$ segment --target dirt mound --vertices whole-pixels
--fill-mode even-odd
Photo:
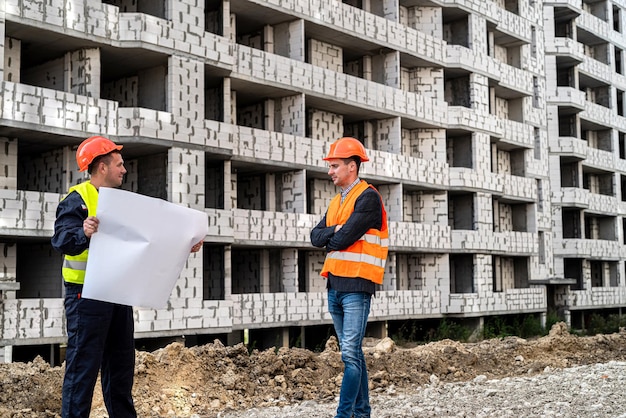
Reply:
[[[219,411],[248,409],[252,407],[279,405],[306,400],[332,401],[339,391],[343,367],[337,343],[333,336],[327,343],[322,354],[296,348],[248,352],[243,344],[226,347],[219,342],[190,348],[174,343],[153,352],[137,352],[134,391],[135,403],[140,416],[172,416],[183,417],[195,414],[205,417],[215,417]],[[495,378],[539,373],[547,367],[561,368],[626,359],[626,333],[580,337],[569,334],[565,324],[556,324],[547,336],[532,340],[510,337],[466,344],[445,340],[409,348],[398,347],[391,339],[375,340],[368,339],[364,344],[372,393],[404,391],[429,382],[431,375],[444,382],[470,380],[479,375]],[[0,416],[19,418],[59,417],[63,371],[62,367],[52,367],[39,358],[29,363],[0,364]],[[94,399],[92,416],[107,416],[98,386]]]

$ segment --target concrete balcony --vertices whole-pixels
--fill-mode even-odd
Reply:
[[[453,129],[458,128],[468,130],[483,132],[500,138],[503,135],[498,118],[490,114],[477,111],[473,109],[461,106],[449,106],[447,114],[447,125],[448,129]]]
[[[616,171],[615,154],[612,152],[598,149],[587,146],[587,155],[584,161],[584,166],[591,167],[603,170],[610,171]]]
[[[391,116],[402,117],[406,120],[425,124],[432,127],[443,127],[446,121],[445,115],[446,103],[428,98],[419,94],[390,87],[375,82],[325,69],[312,65],[241,45],[235,45],[236,64],[231,78],[252,83],[258,87],[280,89],[290,94],[303,93],[318,100],[324,100],[339,113],[344,109],[354,112],[356,108],[372,118],[387,118]]]
[[[135,338],[149,338],[181,335],[181,333],[194,334],[199,334],[211,332],[230,332],[234,329],[233,300],[200,300],[192,298],[177,298],[171,297],[169,301],[170,309],[152,310],[154,309],[135,308]]]
[[[582,74],[604,83],[610,85],[614,83],[614,72],[611,66],[595,59],[589,57],[585,57],[583,61],[578,67],[578,71]]]
[[[234,212],[230,210],[215,209],[207,208],[203,210],[207,214],[208,220],[208,230],[207,239],[211,242],[230,244],[234,242]]]
[[[323,162],[322,158],[326,155],[328,142],[310,138],[242,126],[232,126],[233,138],[233,156],[240,159],[253,160],[287,167],[292,169],[303,168],[321,168]]]
[[[419,318],[429,318],[441,316],[442,312],[442,290],[423,290],[419,291],[407,290],[396,290],[392,291],[381,291],[376,293],[376,297],[372,299],[372,305],[369,320],[397,320]]]
[[[552,203],[566,207],[572,207],[584,209],[588,208],[591,194],[588,190],[580,188],[574,187],[563,187],[558,191],[553,192],[553,198]]]
[[[498,82],[498,88],[511,91],[508,95],[525,96],[531,96],[533,93],[533,76],[530,72],[511,66],[485,54],[480,53],[468,48],[458,45],[447,45],[446,50],[446,66],[449,68],[461,68],[473,73],[478,73]]]
[[[515,92],[520,96],[533,96],[533,77],[532,73],[509,65],[504,63],[500,63],[500,78],[499,85],[503,88]]]
[[[568,293],[566,303],[571,310],[586,309],[622,308],[626,303],[626,288],[623,283],[619,286],[615,287],[593,287],[588,290],[572,290]]]
[[[310,247],[310,232],[320,219],[318,215],[312,215],[242,209],[233,209],[233,243],[237,245],[250,245],[260,247],[270,246],[275,247]]]
[[[532,35],[532,22],[526,18],[501,8],[498,8],[499,18],[496,28],[499,33],[496,36],[496,43],[501,43],[506,45],[517,44],[530,44]]]
[[[64,325],[64,298],[46,299],[32,298],[34,299],[5,299],[0,306],[0,315],[3,319],[3,325],[0,329],[0,346],[13,345],[18,341],[22,344],[44,344],[61,343],[66,341],[66,333]]]
[[[7,236],[22,237],[43,237],[50,238],[53,234],[54,224],[56,217],[56,209],[62,196],[60,194],[6,189],[0,189],[0,234]]]
[[[509,199],[530,202],[535,202],[537,199],[537,184],[536,179],[505,174],[498,174],[498,177],[501,177],[502,191],[501,189],[502,197]]]
[[[72,12],[68,13],[64,4],[53,2],[43,7],[35,1],[27,0],[21,1],[9,0],[6,5],[6,20],[29,26],[35,22],[42,23],[52,31],[59,33],[59,39],[65,39],[69,36],[76,38],[83,36],[95,39],[110,47],[134,49],[139,45],[144,48],[145,60],[157,53],[168,55],[174,50],[197,56],[207,63],[225,70],[231,70],[233,63],[230,40],[198,29],[201,35],[191,36],[188,26],[177,25],[172,21],[142,13],[130,13],[120,12],[118,7],[102,3],[72,2]]]
[[[586,141],[573,137],[558,137],[558,141],[550,141],[550,152],[554,154],[565,156],[573,157],[577,159],[584,160],[587,155],[588,147]]]
[[[605,21],[583,10],[579,17],[576,20],[576,24],[578,28],[583,29],[588,32],[606,41],[610,40],[613,32],[612,28],[607,21]]]
[[[472,72],[481,74],[493,79],[500,80],[501,63],[488,55],[477,52],[469,48],[459,45],[448,44],[446,47],[446,68],[460,68]]]
[[[3,124],[11,127],[50,133],[83,137],[84,132],[97,132],[102,135],[109,136],[117,136],[117,102],[89,97],[40,87],[4,81],[0,83],[0,97],[2,105],[0,107],[0,120]]]
[[[548,0],[543,2],[544,6],[550,6],[564,8],[568,9],[577,15],[580,15],[582,12],[582,0]]]
[[[58,32],[74,32],[103,38],[107,38],[113,33],[117,33],[119,24],[119,8],[114,6],[100,3],[98,7],[90,4],[88,13],[84,12],[87,7],[86,2],[73,2],[72,7],[72,13],[67,13],[66,4],[53,2],[43,7],[35,0],[6,0],[4,7],[6,20],[28,24],[44,25],[50,27],[55,27]]]
[[[449,185],[451,190],[464,190],[481,191],[500,192],[503,186],[500,182],[502,179],[498,176],[492,173],[487,173],[469,168],[455,167],[450,167],[450,181]]]
[[[410,61],[417,59],[423,62],[440,65],[444,62],[443,49],[445,41],[428,35],[423,32],[343,3],[334,3],[321,0],[312,0],[304,2],[282,2],[262,0],[252,0],[248,2],[275,11],[283,12],[288,15],[297,16],[305,20],[307,28],[314,33],[316,39],[340,46],[345,42],[349,44],[366,42],[370,44],[368,49],[374,49],[375,45],[390,48],[413,57]],[[235,9],[235,13],[239,14],[248,12]]]
[[[538,241],[535,233],[511,231],[504,232],[482,231],[458,230],[452,230],[451,235],[451,250],[454,252],[467,252],[502,254],[520,256],[527,256],[536,255],[538,251]]]
[[[449,167],[447,163],[429,159],[417,158],[405,155],[395,154],[380,151],[368,150],[370,161],[362,165],[360,172],[366,178],[380,179],[382,181],[387,181],[396,182],[400,179],[408,184],[419,186],[426,186],[434,184],[446,187],[449,183]],[[324,155],[319,154],[319,162]]]
[[[393,251],[402,252],[402,251],[411,252],[445,252],[449,248],[451,237],[451,229],[446,225],[435,225],[406,222],[389,222],[389,227],[393,232],[390,237],[390,246]]]
[[[612,216],[616,216],[619,212],[620,203],[616,197],[594,193],[590,193],[589,200],[588,211],[598,214],[602,214]]]
[[[547,39],[545,45],[546,50],[545,51],[547,55],[556,55],[562,59],[564,58],[566,63],[580,63],[584,61],[586,57],[584,53],[584,48],[582,44],[570,38],[564,37],[556,37],[551,39]]]
[[[116,135],[121,143],[129,144],[137,141],[137,137],[150,139],[152,144],[162,147],[171,147],[178,143],[199,145],[214,153],[230,156],[234,147],[233,140],[233,130],[231,125],[209,120],[193,121],[184,117],[176,117],[172,113],[153,109],[120,107],[117,112],[117,130]]]
[[[546,308],[546,292],[544,287],[537,287],[533,288],[513,289],[507,289],[501,292],[480,291],[481,295],[486,293],[485,297],[480,298],[475,294],[450,294],[447,313],[452,314],[461,314],[464,316],[480,316],[478,312],[488,312],[492,315],[534,312],[543,312]]]
[[[556,87],[556,91],[548,93],[546,100],[549,104],[556,105],[564,111],[568,113],[578,113],[584,110],[586,105],[586,94],[583,92],[575,88],[562,86],[563,87]]]
[[[624,257],[625,253],[620,243],[616,241],[602,240],[592,240],[576,238],[564,238],[560,242],[555,241],[554,254],[561,257],[582,258],[593,258],[597,259],[618,261],[619,259]]]
[[[586,101],[585,110],[579,114],[581,118],[601,125],[614,128],[619,130],[626,131],[626,118],[618,115],[614,109],[610,109],[604,106]]]
[[[326,292],[303,292],[301,293],[265,293],[243,294],[233,294],[231,298],[233,307],[233,328],[238,329],[267,327],[271,328],[287,326],[301,326],[327,324],[332,324],[332,319],[328,313]]]
[[[529,149],[534,147],[534,133],[533,128],[531,125],[507,119],[498,119],[498,122],[502,135],[498,142],[500,142],[520,147]]]

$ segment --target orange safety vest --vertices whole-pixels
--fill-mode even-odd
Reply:
[[[382,284],[388,251],[388,235],[387,214],[381,197],[382,215],[382,225],[380,230],[371,228],[358,240],[353,244],[345,249],[327,253],[321,275],[327,278],[329,272],[339,277],[362,278],[369,280],[377,284]],[[362,180],[348,194],[342,204],[341,199],[341,193],[334,197],[329,206],[326,216],[326,226],[341,225],[345,224],[353,212],[357,198],[369,187],[378,192],[374,187]]]

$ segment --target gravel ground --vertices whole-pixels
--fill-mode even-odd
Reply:
[[[532,376],[489,380],[484,376],[478,376],[473,381],[461,383],[440,383],[436,376],[431,376],[430,384],[417,388],[411,393],[396,393],[393,387],[389,387],[386,394],[371,394],[372,416],[377,418],[424,417],[496,417],[500,418],[509,417],[565,417],[587,418],[596,417],[626,418],[626,399],[623,394],[626,387],[626,362],[611,362],[559,370],[547,368],[540,374]],[[218,418],[326,418],[333,417],[336,405],[307,401],[301,403],[283,407],[256,408],[245,411],[219,413]]]

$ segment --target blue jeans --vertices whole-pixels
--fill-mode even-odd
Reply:
[[[369,418],[371,411],[369,400],[367,367],[362,348],[362,344],[365,334],[371,301],[371,295],[364,292],[338,292],[333,289],[328,289],[328,296],[329,314],[331,314],[340,345],[342,360],[344,364],[344,374],[341,386],[336,418]]]
[[[135,356],[134,341],[134,322],[132,307],[94,300],[81,298],[82,285],[65,283],[65,307],[68,338],[66,353],[66,366],[62,390],[62,418],[89,418],[95,384],[100,371],[103,397],[110,418],[135,418],[136,414],[131,393],[133,384]]]

